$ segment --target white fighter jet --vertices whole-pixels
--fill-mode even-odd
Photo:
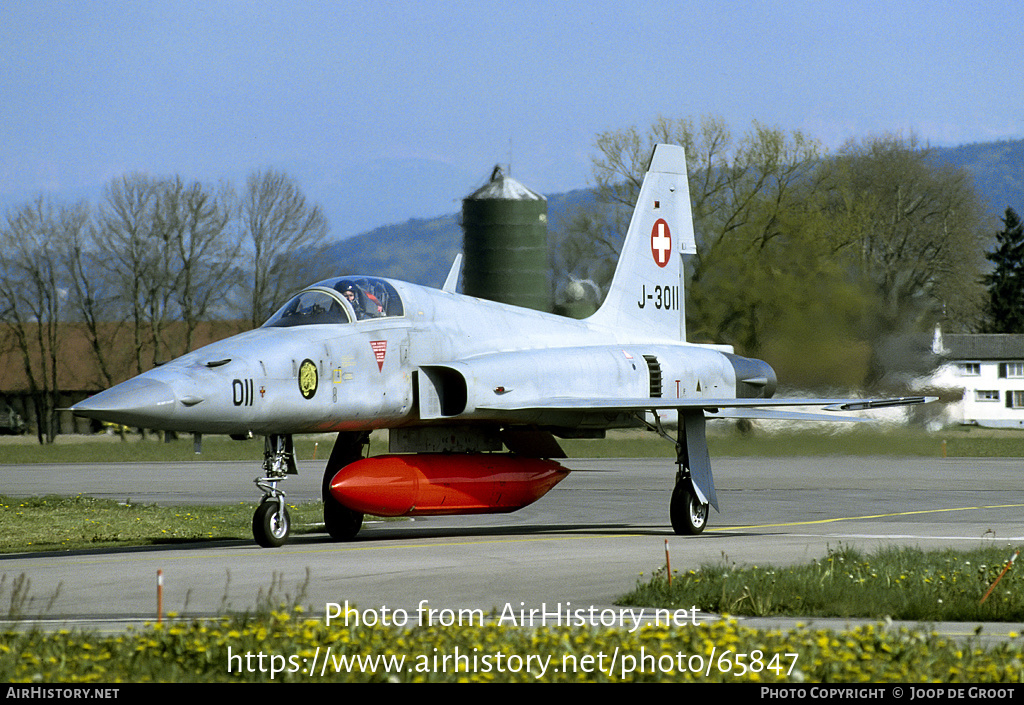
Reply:
[[[253,519],[254,538],[262,546],[279,546],[287,540],[290,523],[280,484],[295,468],[292,434],[334,432],[339,434],[322,480],[326,532],[339,541],[354,538],[365,514],[391,516],[511,512],[538,499],[568,474],[554,459],[564,456],[555,438],[602,437],[609,428],[648,428],[676,444],[677,466],[670,518],[677,534],[700,534],[707,522],[709,505],[719,509],[704,434],[708,417],[835,418],[834,414],[805,414],[781,407],[817,406],[833,412],[926,402],[925,397],[873,400],[843,399],[772,399],[777,378],[768,363],[735,355],[731,347],[686,343],[681,255],[696,253],[683,149],[661,144],[654,150],[606,300],[590,319],[576,320],[456,294],[458,260],[441,291],[371,276],[345,276],[316,283],[296,295],[259,328],[199,349],[74,405],[77,415],[131,426],[194,433],[198,444],[203,433],[266,436],[263,475],[255,481],[264,495]],[[389,428],[389,454],[363,458],[370,430]]]

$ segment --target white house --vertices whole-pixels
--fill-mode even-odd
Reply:
[[[931,350],[938,358],[938,367],[927,383],[932,386],[963,389],[962,418],[957,420],[965,424],[999,428],[1024,428],[1024,335],[1000,334],[943,334],[937,328]]]

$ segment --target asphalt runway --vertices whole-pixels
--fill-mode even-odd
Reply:
[[[164,610],[187,616],[210,616],[227,608],[252,611],[269,593],[274,601],[297,599],[321,612],[329,602],[375,610],[470,609],[607,607],[665,561],[665,539],[669,543],[673,570],[724,560],[744,564],[784,564],[820,558],[839,543],[870,551],[889,545],[967,548],[993,544],[1010,550],[1024,542],[1024,461],[1017,459],[962,459],[826,457],[822,458],[712,458],[721,512],[712,511],[708,529],[699,537],[676,537],[667,522],[674,467],[669,460],[571,460],[572,474],[536,504],[512,514],[463,517],[437,517],[367,525],[352,543],[333,543],[323,534],[299,536],[280,549],[260,549],[250,542],[194,543],[166,547],[5,556],[0,561],[0,617],[6,612],[11,583],[21,575],[30,580],[28,614],[55,624],[113,624],[150,619],[156,615],[156,571],[164,573]],[[52,466],[5,466],[0,471],[6,495],[79,494],[170,504],[256,501],[258,494],[251,481],[259,472],[255,463]],[[290,502],[318,498],[323,463],[302,462],[299,475],[283,483]],[[1000,629],[1020,631],[1022,625],[1002,625]]]

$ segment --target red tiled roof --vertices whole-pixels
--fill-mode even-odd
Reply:
[[[58,332],[57,371],[58,391],[99,391],[109,386],[103,376],[85,324],[67,323],[61,325]],[[137,374],[131,323],[103,323],[101,331],[102,345],[113,384]],[[29,391],[30,387],[23,356],[11,325],[0,324],[0,393],[23,393]],[[200,323],[193,333],[191,349],[195,349],[239,332],[247,326],[240,321],[210,321]],[[185,325],[179,321],[168,325],[162,336],[168,347],[158,358],[160,362],[185,354]],[[33,348],[31,358],[34,373],[38,380],[42,367],[42,358],[35,344],[37,332],[33,324],[26,332]],[[147,339],[141,357],[144,370],[153,367],[152,346]],[[148,338],[148,330],[143,337]]]

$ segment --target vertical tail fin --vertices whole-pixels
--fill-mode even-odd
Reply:
[[[642,184],[609,291],[602,306],[589,320],[594,323],[649,335],[653,338],[685,340],[685,316],[682,279],[682,254],[696,254],[684,149],[678,146],[661,144],[655,147],[648,170]]]

